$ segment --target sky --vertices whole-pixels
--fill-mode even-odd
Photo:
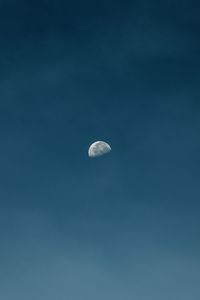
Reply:
[[[0,135],[1,139],[0,154],[0,299],[5,300],[160,300],[200,300],[199,280],[200,276],[200,137],[200,38],[199,5],[197,1],[147,0],[124,1],[120,0],[83,1],[45,0],[0,0]],[[89,158],[87,154],[89,145],[96,140],[104,140],[112,146],[112,152],[96,159]]]

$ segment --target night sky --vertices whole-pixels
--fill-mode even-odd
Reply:
[[[200,5],[198,1],[170,0],[139,0],[131,1],[115,0],[87,1],[41,0],[0,0],[0,239],[0,300],[200,300],[200,85]],[[104,140],[112,146],[112,152],[96,159],[89,158],[87,154],[89,145],[96,140]]]

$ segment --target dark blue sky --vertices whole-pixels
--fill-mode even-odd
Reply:
[[[200,300],[199,280],[200,276],[200,112],[200,5],[195,1],[138,1],[104,1],[0,0],[0,134],[1,138],[0,157],[0,299],[5,300],[163,300]],[[109,155],[96,159],[89,159],[87,155],[88,145],[96,140],[104,140],[110,143],[113,150]]]

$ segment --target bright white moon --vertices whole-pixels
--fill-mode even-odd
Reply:
[[[91,145],[89,148],[88,153],[89,157],[94,158],[94,157],[98,157],[108,153],[112,150],[111,149],[110,145],[105,142],[101,141],[97,141],[92,144]]]

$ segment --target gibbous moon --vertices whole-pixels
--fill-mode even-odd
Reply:
[[[110,152],[111,150],[111,149],[110,145],[105,142],[101,141],[97,141],[92,144],[91,145],[89,148],[88,152],[88,156],[92,158],[101,156]]]

